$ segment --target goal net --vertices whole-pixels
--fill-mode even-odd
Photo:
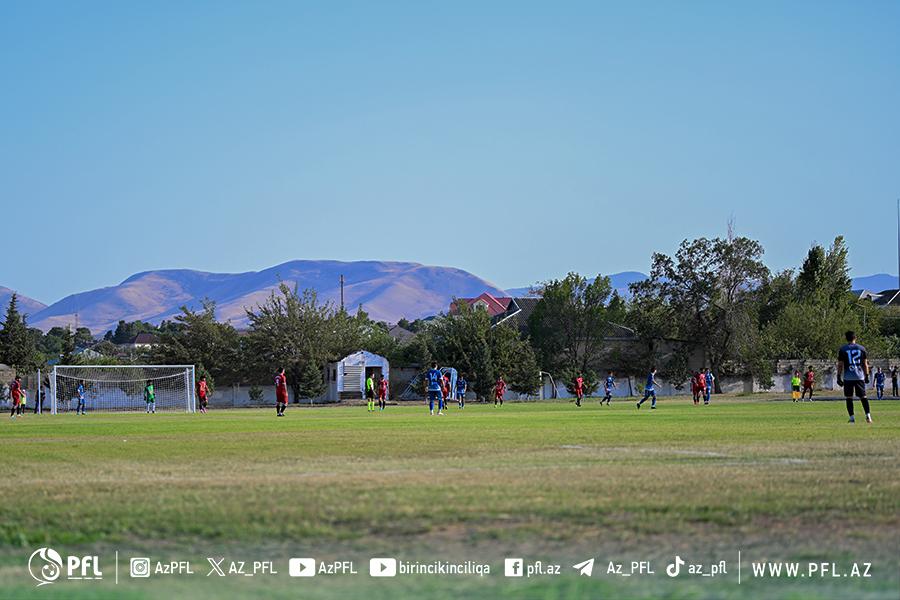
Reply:
[[[152,385],[152,396],[155,401],[155,410],[195,412],[194,384],[194,365],[163,366],[159,365],[87,365],[83,366],[54,366],[50,376],[51,398],[51,410],[53,414],[76,411],[83,396],[85,411],[147,411],[148,385]]]

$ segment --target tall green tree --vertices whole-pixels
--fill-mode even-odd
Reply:
[[[13,293],[8,304],[4,321],[0,333],[0,361],[10,366],[18,373],[24,373],[34,371],[43,364],[43,359],[38,351],[35,338],[29,331],[26,321],[26,316],[19,312],[17,294]]]
[[[609,278],[598,275],[592,282],[577,273],[569,273],[564,279],[549,281],[543,285],[541,298],[529,318],[528,324],[530,336],[538,355],[541,365],[563,381],[572,389],[576,377],[581,374],[588,389],[594,389],[600,380],[598,374],[605,348],[604,339],[609,330],[611,315],[620,320],[625,316],[620,297],[612,293]]]
[[[755,345],[761,291],[769,278],[769,271],[762,261],[764,250],[759,242],[743,237],[684,240],[673,258],[661,253],[654,253],[650,278],[632,286],[634,302],[648,308],[648,312],[666,316],[669,335],[682,341],[683,350],[674,354],[677,363],[666,376],[678,384],[687,373],[685,357],[694,348],[701,348],[718,382],[723,374],[745,369],[746,355]]]
[[[181,306],[181,313],[174,318],[174,325],[160,335],[160,342],[150,350],[150,360],[156,364],[195,364],[198,377],[206,374],[209,386],[235,383],[241,380],[242,372],[242,343],[239,334],[231,324],[218,322],[215,316],[215,303],[210,300],[202,300],[202,309],[195,311],[185,306]]]
[[[247,313],[250,323],[250,329],[246,339],[247,353],[251,372],[256,378],[274,374],[278,367],[284,367],[296,399],[317,397],[326,391],[323,371],[328,361],[336,359],[339,352],[355,334],[342,330],[351,327],[351,318],[344,314],[339,316],[332,303],[319,303],[315,290],[308,289],[301,293],[282,282],[277,293],[273,292],[266,301]]]
[[[493,385],[499,375],[503,375],[511,390],[524,394],[533,394],[540,386],[539,368],[534,352],[527,340],[522,338],[518,330],[507,322],[492,326],[491,318],[486,311],[474,308],[464,302],[455,303],[457,309],[451,314],[442,316],[430,322],[420,330],[417,336],[427,348],[427,358],[433,357],[439,364],[453,367],[465,374],[472,390],[482,399],[490,396]],[[428,365],[427,360],[421,364]]]

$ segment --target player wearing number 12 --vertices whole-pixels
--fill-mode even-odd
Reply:
[[[848,343],[841,347],[838,354],[838,384],[843,387],[850,424],[855,422],[853,401],[854,395],[859,398],[866,416],[866,423],[872,423],[869,405],[866,395],[866,386],[869,381],[869,369],[866,348],[856,343],[856,334],[852,331],[847,331],[845,337]]]

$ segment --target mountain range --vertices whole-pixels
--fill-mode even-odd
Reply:
[[[49,306],[31,304],[29,324],[45,331],[54,326],[76,325],[87,327],[96,335],[114,328],[119,320],[131,321],[140,320],[156,323],[177,315],[182,305],[197,309],[205,297],[216,302],[218,318],[241,328],[248,324],[245,308],[252,308],[261,303],[283,282],[300,290],[314,288],[322,301],[340,302],[340,276],[344,276],[344,303],[353,312],[361,305],[374,320],[394,322],[403,317],[410,319],[426,317],[446,310],[453,297],[477,296],[484,291],[503,296],[505,292],[495,285],[461,269],[421,265],[417,263],[368,261],[349,262],[296,260],[263,270],[236,274],[183,270],[156,270],[135,274],[117,285],[71,295]]]
[[[320,300],[340,303],[340,275],[344,276],[344,302],[349,311],[361,306],[375,320],[394,322],[404,317],[411,320],[445,312],[453,297],[471,297],[486,292],[499,296],[527,296],[533,286],[503,289],[490,282],[464,270],[448,267],[428,266],[412,262],[296,260],[263,270],[240,273],[215,273],[183,269],[157,270],[135,274],[117,285],[74,294],[48,306],[27,296],[18,295],[20,311],[28,315],[29,325],[47,330],[54,326],[76,325],[87,327],[96,335],[115,328],[119,320],[131,321],[140,320],[156,323],[177,316],[182,305],[197,309],[204,298],[216,301],[218,318],[241,328],[247,325],[246,309],[261,303],[283,282],[300,289],[315,288]],[[853,288],[878,291],[897,287],[897,277],[886,274],[853,278]],[[610,275],[612,287],[626,297],[629,284],[647,278],[644,273],[628,271]],[[8,303],[13,290],[0,286],[0,308]]]

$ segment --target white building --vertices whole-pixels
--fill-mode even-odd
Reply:
[[[345,399],[358,399],[364,397],[365,381],[370,374],[374,376],[376,383],[383,377],[390,382],[390,372],[389,361],[384,357],[365,351],[359,351],[345,357],[340,361],[328,364],[326,401],[335,402]]]

